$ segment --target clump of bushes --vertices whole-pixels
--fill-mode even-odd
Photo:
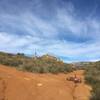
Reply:
[[[92,93],[90,100],[100,100],[100,62],[93,62],[95,63],[90,63],[84,66],[86,67],[84,69],[86,70],[85,77],[86,83],[90,84],[92,87],[91,95]]]
[[[61,72],[64,73],[73,71],[72,65],[71,64],[67,64],[59,60],[55,57],[49,55],[45,55],[40,57],[28,57],[23,54],[17,53],[19,54],[14,55],[16,54],[11,54],[0,52],[0,64],[9,65],[7,66],[15,67],[19,70],[32,72],[35,73],[57,73]]]

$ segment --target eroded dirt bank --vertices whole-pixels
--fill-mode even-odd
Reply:
[[[0,65],[0,100],[89,100],[90,92],[90,87],[85,84],[84,81],[84,71],[80,70],[72,73],[66,74],[59,74],[55,75],[51,74],[34,74],[25,72],[17,71],[16,69],[7,67],[2,65]],[[73,82],[65,80],[67,79],[65,78],[75,74],[77,75],[77,76],[82,78],[82,83],[80,84],[75,85]]]

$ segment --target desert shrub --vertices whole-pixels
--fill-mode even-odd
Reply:
[[[92,100],[100,100],[100,83],[98,84],[96,84],[93,88],[91,99]]]
[[[24,56],[26,55],[22,53],[18,53],[15,55],[16,54],[11,54],[0,52],[0,64],[2,64],[7,65],[11,67],[15,67],[19,70],[32,72],[34,73],[38,72],[36,73],[57,73],[61,72],[65,73],[68,72],[73,71],[72,66],[69,64],[64,63],[64,62],[59,60],[55,57],[48,55],[43,56],[39,57],[30,57]]]
[[[88,84],[95,85],[97,82],[98,84],[98,78],[97,80],[94,76],[90,75],[92,76],[88,75],[85,77],[85,79]]]
[[[59,68],[57,67],[51,66],[49,67],[48,68],[48,72],[56,74],[59,72]]]
[[[31,66],[25,65],[22,70],[32,72],[33,71],[33,67]]]
[[[90,84],[92,87],[92,93],[91,91],[92,96],[91,96],[90,100],[100,100],[100,62],[96,62],[88,64],[87,65],[85,69],[86,70],[85,77],[86,83]]]

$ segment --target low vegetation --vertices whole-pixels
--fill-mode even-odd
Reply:
[[[92,95],[90,99],[91,100],[100,100],[100,61],[96,62],[91,62],[83,65],[86,66],[84,68],[86,71],[85,75],[86,83],[90,84],[92,87],[92,92],[91,90],[92,94],[91,92]]]
[[[60,60],[55,57],[48,55],[44,55],[40,57],[29,57],[19,53],[15,55],[16,54],[11,54],[0,52],[0,64],[2,64],[10,66],[15,67],[19,70],[32,72],[37,73],[57,73],[61,72],[65,73],[67,72],[71,72],[73,69],[71,64],[67,64]]]

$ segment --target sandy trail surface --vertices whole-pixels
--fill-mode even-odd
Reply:
[[[56,74],[58,75],[50,74],[34,74],[26,72],[17,71],[15,68],[7,67],[3,65],[0,65],[0,100],[89,100],[90,92],[91,88],[84,83],[84,72],[83,70],[79,70],[68,74]],[[82,78],[82,83],[75,85],[76,84],[70,81],[67,81],[66,78],[74,75],[75,73],[77,76]]]

